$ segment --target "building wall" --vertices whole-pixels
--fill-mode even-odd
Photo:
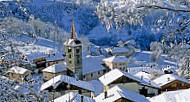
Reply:
[[[102,70],[100,71],[99,71],[91,73],[84,75],[83,76],[83,80],[87,81],[92,80],[96,80],[103,75],[104,75],[104,71]]]
[[[65,60],[61,59],[59,60],[58,60],[46,62],[46,67],[50,66],[54,64],[56,64],[61,63]]]
[[[180,81],[176,80],[172,82],[161,87],[161,90],[164,91],[173,91],[181,89],[186,89],[190,88],[190,84],[182,82],[183,81]]]
[[[23,74],[9,73],[9,79],[12,80],[16,81],[20,83],[21,83],[25,80],[23,79],[32,73],[29,72],[27,72]]]
[[[66,75],[67,74],[65,70],[64,72],[55,73],[43,72],[43,80],[46,81],[50,80],[51,79],[56,76],[61,75]]]
[[[126,63],[127,62],[117,62],[113,63],[109,62],[104,62],[105,64],[109,69],[109,70],[118,69],[122,70],[127,72]]]

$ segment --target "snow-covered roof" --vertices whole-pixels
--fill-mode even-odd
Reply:
[[[12,67],[12,68],[8,70],[8,72],[13,73],[19,74],[23,74],[29,71],[30,72],[32,71],[29,70],[21,67],[16,66]]]
[[[75,78],[64,75],[59,75],[42,84],[41,88],[40,89],[40,90],[44,90],[52,86],[54,88],[55,88],[61,84],[62,83],[67,83],[71,85],[79,87],[86,90],[93,91],[94,91],[94,89],[92,85],[90,83],[83,81],[75,79]]]
[[[44,72],[56,73],[66,71],[67,70],[66,63],[58,63],[60,64],[55,64],[48,67],[42,70]]]
[[[112,70],[99,78],[100,81],[106,86],[110,84],[114,81],[123,76],[127,77],[139,83],[140,84],[147,86],[158,88],[160,88],[160,87],[156,85],[143,80],[129,73],[122,71],[118,69],[113,69],[115,70]]]
[[[157,96],[155,96],[149,99],[150,102],[190,102],[190,98],[189,97],[190,93],[190,89],[184,89],[182,90],[172,91],[164,92],[161,94]]]
[[[110,50],[112,51],[110,52],[115,53],[123,53],[124,52],[125,53],[131,51],[129,49],[122,47],[124,48],[116,47]]]
[[[134,102],[149,102],[148,99],[147,100],[145,96],[144,96],[129,90],[128,90],[121,86],[115,85],[117,86],[115,86],[107,91],[107,96],[106,100],[105,97],[104,93],[102,93],[96,97],[95,98],[96,102],[113,102],[121,98],[124,98]]]
[[[142,71],[139,72],[134,75],[140,78],[151,80],[153,77],[152,75],[146,72]]]
[[[46,61],[50,62],[49,61],[64,60],[64,58],[62,54],[60,53],[54,53],[56,54],[52,54],[52,56],[46,58]]]
[[[54,102],[71,102],[69,101],[76,102],[81,102],[81,97],[82,95],[79,94],[74,92],[70,92],[62,96],[55,99]],[[95,102],[95,100],[89,97],[83,95],[83,101],[84,102]]]
[[[124,56],[114,56],[107,58],[103,59],[104,62],[126,62],[127,60],[128,59]]]
[[[98,80],[90,80],[92,81],[87,81],[92,84],[95,90],[94,91],[95,96],[96,96],[103,92],[104,88],[103,90],[104,87],[102,83]]]
[[[176,80],[177,80],[187,83],[189,83],[190,85],[190,82],[186,79],[173,74],[165,74],[153,80],[153,82],[154,82],[160,86],[160,87]]]
[[[81,45],[81,41],[77,39],[70,39],[70,38],[63,44],[67,46],[69,45],[70,46],[77,46]]]
[[[33,54],[26,55],[28,60],[31,62],[33,62],[33,60],[44,57],[44,58],[48,56],[48,54],[42,53],[31,53]]]
[[[87,56],[83,58],[83,64],[82,62],[83,71],[83,75],[84,75],[95,72],[100,71],[105,69],[105,68],[102,64],[102,60],[106,57],[102,56]]]

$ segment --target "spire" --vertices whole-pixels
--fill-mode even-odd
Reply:
[[[74,20],[72,18],[72,23],[71,34],[70,39],[75,39],[76,37],[75,31]]]

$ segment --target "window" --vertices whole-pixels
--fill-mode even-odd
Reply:
[[[71,55],[69,55],[69,58],[71,58]]]
[[[85,75],[83,77],[85,80]]]
[[[72,52],[72,50],[70,49],[68,49],[68,52]]]
[[[79,49],[76,49],[76,53],[79,53]]]
[[[80,59],[77,59],[77,63],[78,65],[80,61],[78,60]]]
[[[72,64],[72,61],[69,61],[70,64]]]
[[[93,74],[91,72],[91,77],[93,77]]]
[[[101,72],[98,72],[98,76],[100,73]]]

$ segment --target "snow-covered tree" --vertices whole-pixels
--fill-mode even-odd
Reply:
[[[157,42],[152,42],[150,46],[150,51],[151,49],[152,53],[150,57],[152,58],[150,58],[152,62],[156,62],[160,57],[162,53],[163,52],[161,43]]]
[[[0,101],[3,102],[45,102],[49,101],[48,97],[46,96],[48,96],[48,92],[42,91],[43,92],[39,91],[35,91],[34,88],[36,88],[36,86],[31,87],[33,84],[34,86],[34,84],[27,82],[28,84],[24,83],[26,84],[19,84],[13,81],[10,81],[5,78],[4,79],[1,75],[0,82]],[[37,80],[34,81],[38,82]]]
[[[103,24],[105,24],[107,29],[109,30],[112,27],[121,28],[127,24],[140,24],[141,26],[145,23],[143,21],[144,17],[148,15],[152,16],[156,13],[153,13],[153,11],[157,13],[156,9],[157,10],[163,12],[170,15],[175,15],[175,13],[180,12],[185,12],[183,13],[190,12],[189,7],[190,4],[188,0],[176,1],[178,0],[101,0],[101,1],[97,7],[97,14]],[[172,13],[168,12],[170,11],[174,12]],[[168,19],[166,18],[167,19],[162,19],[164,20]],[[158,13],[157,16],[159,16]],[[161,15],[160,17],[162,17]]]
[[[179,71],[179,75],[184,77],[190,79],[190,56],[188,56],[184,57],[184,58],[180,60],[181,64],[181,65],[178,71]],[[190,53],[189,52],[189,54],[190,54]]]

